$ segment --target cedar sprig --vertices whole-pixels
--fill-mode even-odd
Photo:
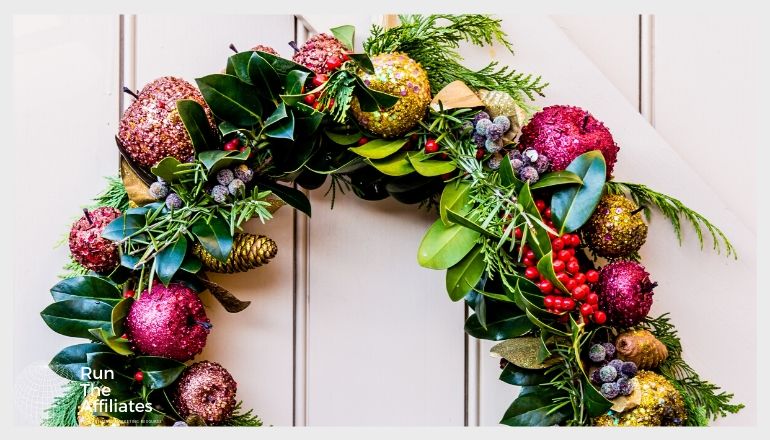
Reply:
[[[94,199],[94,203],[90,206],[93,208],[107,206],[119,209],[122,212],[126,211],[129,207],[129,198],[121,177],[109,176],[105,178],[108,183],[106,188],[98,195]]]
[[[637,205],[641,206],[648,221],[651,216],[650,206],[656,207],[672,224],[680,245],[683,239],[682,228],[682,218],[690,224],[696,233],[699,242],[702,250],[704,245],[704,227],[711,236],[714,250],[721,254],[723,244],[727,257],[731,255],[737,260],[737,253],[734,247],[723,232],[702,215],[686,206],[679,200],[671,196],[655,191],[643,184],[610,181],[605,185],[609,194],[629,194]]]
[[[63,385],[64,393],[56,397],[50,407],[45,410],[45,415],[41,423],[42,426],[49,427],[69,427],[78,426],[77,414],[79,406],[84,398],[82,383],[75,381],[70,381]]]
[[[263,425],[263,423],[257,415],[252,414],[253,410],[249,410],[245,412],[242,412],[242,401],[239,401],[235,407],[232,416],[223,422],[223,426],[259,427]]]
[[[682,345],[677,330],[666,313],[656,318],[647,317],[640,326],[648,330],[668,348],[668,357],[659,367],[660,373],[672,382],[682,395],[688,415],[687,425],[702,426],[707,425],[709,419],[715,420],[728,414],[733,414],[744,408],[744,404],[732,404],[734,394],[723,391],[716,385],[701,378],[693,368],[686,363],[682,357]]]
[[[532,101],[536,95],[544,96],[543,89],[549,84],[542,81],[542,77],[517,72],[507,66],[500,67],[498,62],[492,62],[478,71],[469,69],[461,64],[462,58],[458,51],[460,42],[469,42],[477,46],[485,46],[500,43],[513,54],[513,50],[501,25],[501,20],[478,14],[449,15],[445,14],[424,15],[399,15],[400,25],[387,30],[377,25],[372,27],[370,37],[364,42],[364,50],[371,55],[387,52],[403,52],[422,65],[428,72],[431,88],[434,93],[453,81],[460,80],[473,89],[486,89],[507,92],[523,108],[530,110],[530,106],[525,101],[525,97]]]
[[[349,108],[352,100],[356,77],[354,73],[346,71],[342,71],[331,76],[322,93],[319,99],[319,109],[325,109],[331,115],[335,122],[342,124],[346,123]]]

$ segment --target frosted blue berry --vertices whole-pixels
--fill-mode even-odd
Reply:
[[[530,165],[522,167],[519,171],[519,179],[523,181],[529,182],[531,185],[539,180],[539,174],[535,168]]]
[[[241,164],[235,167],[234,172],[235,178],[242,180],[245,183],[251,181],[254,176],[254,171],[245,164]]]
[[[510,119],[506,116],[502,116],[502,115],[494,118],[493,123],[502,127],[503,133],[507,132],[510,128],[511,124],[510,123]]]
[[[609,382],[601,385],[601,393],[605,398],[609,399],[613,399],[619,395],[619,388],[617,384],[613,382]]]
[[[245,185],[243,181],[239,179],[233,179],[228,186],[228,191],[231,195],[235,196],[239,196],[245,194]]]
[[[479,148],[485,148],[486,136],[476,133],[474,133],[472,137],[478,149]]]
[[[480,111],[479,113],[475,115],[473,119],[473,123],[476,124],[480,121],[483,120],[489,120],[490,118],[489,114],[483,111]]]
[[[501,126],[493,123],[493,124],[489,126],[486,130],[486,135],[488,139],[495,140],[499,140],[505,132]]]
[[[591,346],[589,350],[589,359],[594,362],[601,362],[605,360],[606,356],[606,350],[604,346],[600,344],[596,344]]]
[[[611,366],[616,369],[616,371],[620,372],[622,367],[623,361],[622,361],[618,359],[614,359],[610,361],[609,361],[608,365]]]
[[[492,126],[492,122],[488,119],[480,119],[476,124],[475,128],[475,132],[482,135],[486,135],[486,132],[489,127]]]
[[[527,149],[523,151],[523,156],[524,156],[528,159],[530,163],[533,163],[537,161],[539,157],[539,155],[537,151],[531,148]]]
[[[599,369],[599,374],[601,381],[605,383],[608,382],[613,382],[616,380],[618,373],[616,369],[609,365],[607,365]]]
[[[636,374],[638,370],[637,365],[633,362],[623,362],[620,369],[621,374],[629,378],[634,377]]]
[[[616,350],[614,344],[607,342],[608,343],[603,343],[602,345],[605,349],[607,359],[611,359],[614,357]]]
[[[182,208],[184,205],[184,203],[180,197],[175,193],[169,193],[165,200],[165,203],[168,208],[172,210]]]
[[[540,154],[537,159],[533,164],[536,169],[540,174],[545,173],[548,169],[550,165],[548,158],[544,154]],[[612,355],[614,355],[614,346],[609,343],[605,343],[608,345],[613,347]]]
[[[491,139],[487,139],[485,142],[484,146],[488,152],[492,153],[496,153],[502,149],[502,145],[499,141],[495,141]]]
[[[227,169],[222,169],[218,171],[216,176],[217,180],[221,185],[225,185],[225,186],[230,184],[234,178],[234,174],[231,170]]]
[[[490,169],[495,170],[499,168],[502,162],[503,156],[498,153],[494,153],[489,159],[487,165],[488,165]]]
[[[633,383],[629,379],[625,377],[621,377],[615,382],[618,386],[619,390],[619,394],[626,396],[630,395],[633,391]]]
[[[600,385],[604,382],[601,381],[600,374],[600,369],[596,369],[591,373],[590,378],[591,382],[596,385]]]
[[[156,200],[163,200],[167,196],[169,192],[169,188],[167,184],[160,182],[153,182],[149,188],[149,193],[152,198]]]
[[[211,195],[215,202],[220,203],[226,203],[229,192],[227,187],[223,185],[215,185],[211,191]]]

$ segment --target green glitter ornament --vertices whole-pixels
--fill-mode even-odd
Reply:
[[[595,254],[607,258],[622,258],[631,256],[637,252],[646,240],[648,228],[644,222],[640,211],[635,203],[622,195],[603,195],[593,214],[582,229],[584,241]]]

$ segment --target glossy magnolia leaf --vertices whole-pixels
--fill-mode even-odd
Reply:
[[[447,218],[451,224],[458,224],[475,231],[483,235],[487,236],[491,238],[500,238],[492,233],[488,231],[472,220],[468,218],[468,214],[462,215],[447,207],[446,212]]]
[[[111,332],[101,328],[89,329],[89,331],[94,338],[104,343],[115,353],[125,356],[133,355],[134,354],[130,347],[128,340],[117,337]]]
[[[453,161],[443,161],[428,159],[421,159],[419,153],[417,154],[408,154],[408,157],[412,165],[418,174],[428,177],[433,177],[443,175],[452,172],[457,168]]]
[[[479,321],[478,311],[470,316],[466,321],[464,328],[467,334],[478,339],[483,339],[497,341],[518,337],[527,334],[535,328],[525,315],[520,312],[514,311],[515,307],[509,307],[502,313],[494,308],[487,310],[484,323]]]
[[[280,85],[280,80],[272,65],[265,60],[259,53],[253,52],[249,58],[248,67],[248,72],[249,82],[254,85],[260,94],[273,101],[277,101],[278,97],[276,91]]]
[[[184,260],[188,245],[188,240],[184,235],[180,235],[179,239],[174,243],[157,253],[155,257],[156,262],[155,266],[158,277],[165,286],[168,286],[172,278],[179,268]]]
[[[391,176],[401,176],[409,174],[415,171],[410,161],[408,160],[406,152],[401,152],[393,155],[385,159],[376,160],[366,159],[367,162],[383,174]]]
[[[605,398],[591,383],[583,372],[581,380],[583,384],[583,401],[586,407],[588,414],[592,417],[597,417],[607,412],[612,407],[613,403]]]
[[[447,211],[451,210],[460,215],[466,215],[471,209],[469,192],[470,188],[470,182],[458,180],[457,181],[447,184],[441,194],[439,205],[439,212],[441,220],[447,225],[451,224]]]
[[[259,54],[263,58],[269,62],[278,74],[282,76],[288,74],[292,71],[297,70],[309,73],[312,71],[306,67],[296,63],[288,59],[270,53],[259,51],[252,51]]]
[[[408,175],[389,179],[383,177],[382,181],[386,181],[385,188],[388,194],[401,203],[408,204],[421,203],[441,190],[443,186],[443,182],[438,179],[427,179],[414,173]]]
[[[235,76],[245,83],[250,83],[250,79],[248,69],[250,59],[253,52],[251,51],[243,51],[235,54],[229,57],[227,61],[225,73],[228,75]]]
[[[176,101],[176,106],[180,117],[187,131],[193,146],[196,152],[217,148],[219,143],[216,135],[212,129],[208,118],[203,107],[196,101],[189,99],[185,99]]]
[[[375,139],[357,147],[351,147],[349,150],[363,157],[371,159],[383,159],[397,152],[405,145],[408,140],[404,139],[389,140],[385,139]]]
[[[374,74],[375,70],[372,62],[368,54],[362,53],[356,53],[358,54],[351,53],[347,56],[356,63],[365,72],[370,74]]]
[[[531,185],[531,189],[539,189],[556,186],[565,185],[581,185],[583,182],[581,178],[572,172],[565,170],[553,172],[546,174],[535,183]]]
[[[572,232],[581,227],[590,217],[599,202],[604,186],[606,178],[606,166],[604,158],[600,151],[595,150],[583,154],[572,161],[566,169],[582,179],[582,184],[578,186],[570,186],[560,190],[553,194],[551,202],[554,223],[557,227],[560,234]]]
[[[313,134],[317,131],[320,126],[324,116],[324,114],[320,112],[315,112],[307,116],[295,116],[295,125],[294,130],[295,136],[299,139],[306,139],[311,138]]]
[[[136,386],[134,379],[135,368],[128,362],[124,356],[113,353],[92,353],[87,355],[88,361],[88,365],[92,370],[92,377],[99,377],[98,382],[110,388],[111,396],[118,395],[125,396],[135,394]]]
[[[258,97],[258,90],[234,76],[219,74],[212,74],[195,80],[206,102],[217,117],[241,127],[250,127],[258,124],[261,119],[262,107]]]
[[[498,171],[500,176],[502,187],[509,187],[517,183],[522,183],[515,177],[515,173],[509,156],[505,155],[502,160]]]
[[[546,331],[554,335],[566,337],[570,335],[563,331],[557,329],[550,325],[545,323],[539,318],[532,313],[532,309],[528,308],[525,312],[530,321],[537,326],[543,331]]]
[[[99,276],[86,275],[65,279],[59,282],[50,289],[51,295],[55,301],[61,301],[80,298],[88,298],[97,299],[112,304],[116,304],[122,299],[121,291],[117,286],[106,279]]]
[[[447,270],[446,277],[446,288],[450,298],[453,301],[458,301],[464,298],[477,284],[482,277],[486,268],[486,264],[484,260],[480,245],[477,245],[458,263]]]
[[[368,88],[360,78],[355,76],[356,86],[353,93],[358,100],[362,111],[369,112],[387,109],[395,105],[399,98],[398,96],[393,95],[381,92]]]
[[[232,250],[233,238],[230,234],[230,230],[229,226],[225,221],[218,217],[213,217],[209,220],[202,218],[194,223],[191,230],[205,250],[218,260],[224,263]]]
[[[215,150],[205,151],[198,154],[198,158],[204,166],[208,169],[209,173],[213,173],[223,168],[246,161],[251,153],[251,149],[248,147],[242,151],[233,151]]]
[[[96,343],[85,343],[66,347],[62,350],[50,361],[49,366],[53,372],[66,379],[76,381],[80,381],[84,382],[89,380],[87,366],[88,368],[88,360],[87,355],[90,353],[107,353],[112,352],[110,348],[104,344]]]
[[[190,254],[188,254],[183,261],[179,269],[189,273],[197,273],[202,269],[202,264],[201,260],[195,257]]]
[[[288,118],[288,114],[287,112],[285,103],[281,102],[276,108],[272,114],[265,120],[264,124],[264,128],[266,129],[279,122]]]
[[[543,297],[532,295],[527,293],[517,285],[516,285],[513,292],[505,292],[512,296],[514,301],[518,308],[526,313],[530,313],[531,314],[539,319],[545,319],[552,318],[556,315],[551,314],[542,308],[543,301]]]
[[[61,335],[91,339],[91,334],[88,329],[97,328],[111,329],[112,306],[103,301],[85,298],[79,298],[60,301],[52,304],[45,308],[41,313],[42,318],[51,329]]]
[[[182,170],[180,161],[174,157],[168,156],[163,159],[151,168],[152,174],[161,178],[167,182],[172,183],[177,181],[177,172]]]
[[[119,241],[135,234],[145,225],[145,219],[144,215],[136,215],[128,214],[117,218],[108,224],[102,231],[102,237],[112,241]]]
[[[540,338],[537,336],[526,336],[505,340],[495,345],[490,349],[490,353],[494,356],[502,358],[514,365],[524,369],[535,370],[544,369],[559,362],[560,358],[554,357],[542,362],[538,360],[538,353],[540,346]]]
[[[143,384],[152,389],[157,389],[164,388],[172,384],[186,368],[185,364],[172,359],[162,357],[150,356],[138,356],[133,360],[132,365],[143,372]]]
[[[331,132],[327,130],[323,132],[330,140],[336,144],[345,146],[350,145],[356,144],[363,135],[361,132],[359,132],[348,134],[342,134]]]
[[[339,27],[331,28],[330,30],[335,38],[337,38],[344,47],[350,51],[354,49],[353,42],[354,41],[355,27],[351,25],[344,25]]]
[[[283,102],[279,105],[279,109],[283,108],[283,111],[286,115],[286,117],[274,122],[268,127],[265,127],[264,134],[271,138],[278,139],[283,139],[294,140],[295,122],[295,118],[293,112],[290,111],[286,112],[285,105]]]
[[[309,72],[298,70],[292,70],[287,74],[284,87],[285,87],[285,95],[299,95],[303,94],[303,88],[306,82],[309,75]]]
[[[509,362],[503,369],[499,378],[502,381],[511,385],[522,386],[532,386],[542,384],[548,382],[550,379],[545,374],[544,370],[532,370],[519,367]]]
[[[424,267],[434,269],[446,269],[456,264],[466,256],[476,244],[480,234],[476,231],[457,225],[445,226],[439,218],[428,230],[421,242],[418,251],[418,263]]]
[[[134,301],[131,297],[124,299],[113,308],[111,315],[111,330],[113,335],[122,336],[125,332],[125,321],[128,314]]]
[[[311,205],[307,197],[304,193],[294,188],[279,184],[279,183],[260,180],[258,182],[258,186],[263,189],[269,190],[287,204],[304,213],[309,217],[311,216]]]
[[[537,257],[540,258],[551,251],[551,244],[548,232],[543,226],[533,222],[532,227],[528,229],[526,241]],[[519,193],[518,201],[522,206],[525,212],[536,219],[543,221],[537,208],[530,190],[529,183],[525,183],[522,187]]]
[[[553,386],[543,385],[524,388],[506,411],[500,423],[509,426],[549,426],[556,425],[568,418],[571,413],[571,407],[567,405],[562,406],[559,397],[566,398],[568,393]]]

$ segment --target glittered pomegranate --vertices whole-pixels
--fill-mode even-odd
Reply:
[[[198,89],[183,79],[169,76],[156,79],[145,86],[122,115],[119,126],[118,137],[129,157],[138,165],[144,167],[151,167],[167,156],[171,156],[183,162],[192,161],[195,152],[190,138],[179,115],[176,105],[177,100],[190,99],[202,105],[208,117],[212,130],[216,128],[211,112]]]
[[[345,52],[345,48],[341,42],[336,38],[328,34],[320,33],[310,38],[304,43],[302,47],[297,49],[293,57],[293,61],[308,68],[317,74],[327,74],[337,66],[342,59]]]
[[[418,124],[424,117],[431,98],[431,91],[427,73],[419,63],[402,53],[382,53],[371,58],[374,68],[374,74],[367,73],[362,70],[357,73],[367,87],[374,90],[398,96],[399,100],[392,106],[386,109],[370,112],[364,112],[361,108],[358,99],[354,97],[351,103],[351,110],[354,117],[365,129],[385,138],[393,138],[403,135]]]
[[[104,227],[117,218],[121,216],[121,212],[117,208],[107,207],[102,207],[92,210],[84,210],[84,215],[72,225],[69,236],[69,247],[72,258],[77,262],[88,269],[98,273],[106,273],[117,267],[119,263],[118,247],[115,243],[101,236]]]
[[[557,105],[543,108],[540,112],[536,113],[532,118],[522,129],[520,139],[520,150],[524,151],[528,148],[533,148],[539,153],[546,155],[551,162],[551,170],[555,171],[564,170],[575,158],[588,151],[599,150],[603,154],[607,167],[607,177],[611,176],[619,148],[614,141],[612,135],[602,122],[596,119],[589,113],[581,108],[570,106]]]
[[[219,424],[232,416],[236,403],[235,397],[237,388],[237,384],[229,372],[217,362],[202,361],[191,365],[185,369],[172,390],[172,398],[176,411],[185,419],[193,415],[199,416],[208,424]]]
[[[609,263],[601,269],[597,290],[600,308],[606,312],[609,324],[622,327],[631,327],[642,321],[648,313],[653,301],[653,290],[658,284],[651,281],[649,275],[641,264],[631,261],[620,260]]]
[[[168,287],[158,284],[154,285],[151,290],[145,290],[132,305],[126,320],[126,333],[129,341],[135,350],[146,355],[167,357],[183,362],[191,359],[203,350],[211,326],[205,312],[203,304],[196,293],[182,284],[171,283]]]
[[[269,46],[259,44],[249,49],[252,51],[258,51],[268,53],[276,56],[280,56],[280,54],[273,48]]]

